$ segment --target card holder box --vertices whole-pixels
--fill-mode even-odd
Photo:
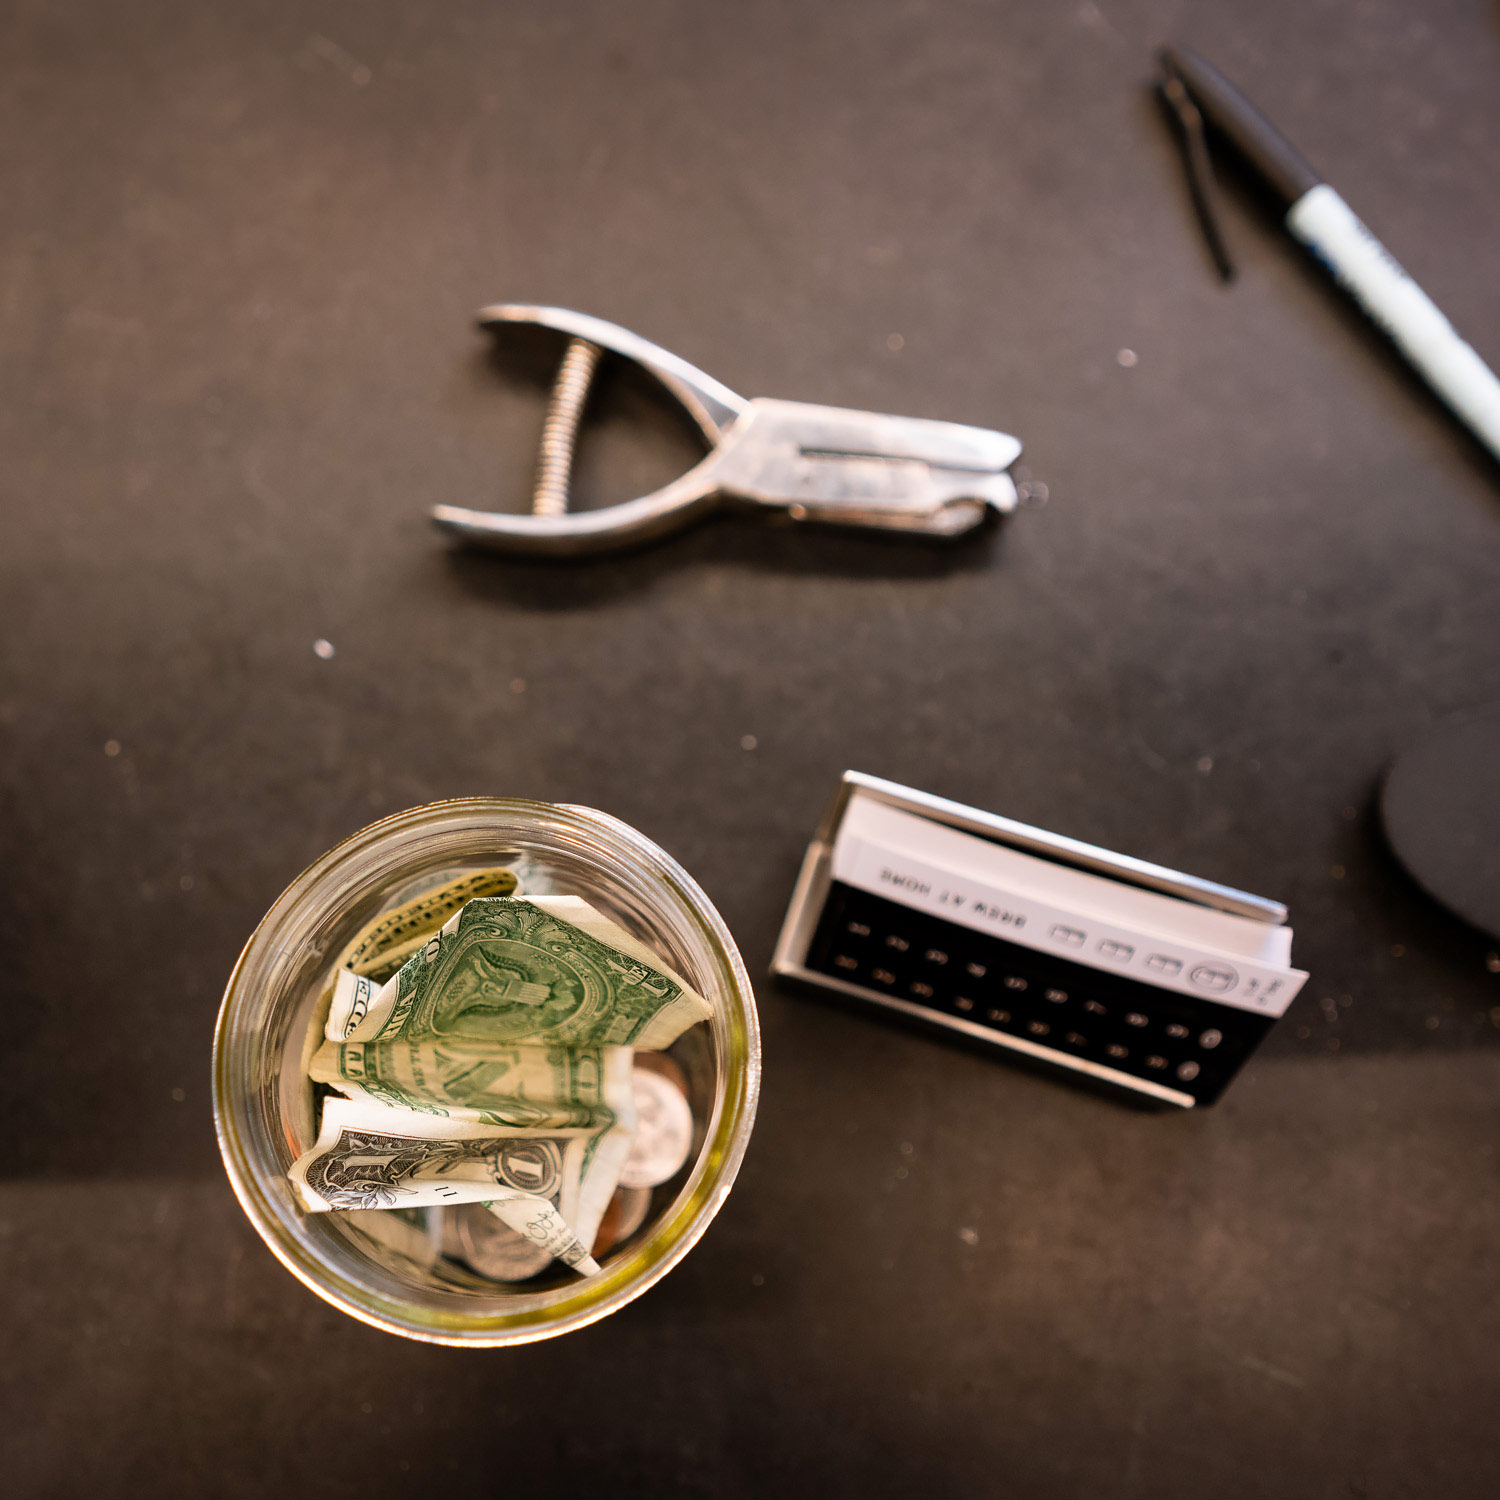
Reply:
[[[775,975],[890,1009],[1104,1084],[1184,1108],[1213,1103],[1298,992],[1307,975],[1290,966],[1291,932],[1280,904],[868,776],[848,771],[804,861],[772,962]]]

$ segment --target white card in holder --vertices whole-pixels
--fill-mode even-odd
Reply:
[[[772,965],[775,974],[871,1002],[1137,1093],[1184,1107],[1212,1103],[1293,998],[1307,976],[1290,965],[1291,932],[1280,904],[850,771],[805,859]]]

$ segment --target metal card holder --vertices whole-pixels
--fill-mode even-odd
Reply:
[[[1289,967],[1290,937],[1282,904],[1029,826],[851,770],[808,848],[773,958],[774,975],[877,1005],[1119,1089],[1183,1108],[1213,1103],[1293,998],[1306,975]],[[932,848],[915,855],[887,857],[851,833],[851,824],[886,816],[868,811],[870,804],[908,815],[902,828],[954,830],[965,838],[935,832]],[[1069,884],[1087,886],[1087,915],[1077,915],[1064,901]]]

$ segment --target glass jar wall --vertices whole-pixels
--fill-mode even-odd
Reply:
[[[316,1294],[365,1322],[414,1338],[457,1345],[502,1346],[553,1336],[594,1322],[637,1297],[675,1265],[702,1234],[730,1190],[752,1128],[760,1080],[760,1041],[752,988],[732,938],[704,893],[670,856],[630,827],[592,809],[504,799],[464,799],[410,809],[363,829],[313,864],[288,887],[251,936],[229,980],[214,1038],[213,1083],[216,1128],[229,1177],[250,1220],[278,1258]],[[671,1054],[685,1073],[696,1126],[688,1167],[656,1191],[644,1224],[603,1259],[601,1273],[582,1279],[559,1266],[534,1280],[507,1286],[484,1280],[438,1255],[426,1266],[394,1250],[368,1214],[306,1213],[293,1195],[285,1170],[315,1141],[316,1105],[306,1069],[313,1020],[337,957],[356,933],[380,913],[464,872],[505,864],[515,868],[525,892],[576,894],[656,951],[709,1001],[713,1016],[674,1043]]]

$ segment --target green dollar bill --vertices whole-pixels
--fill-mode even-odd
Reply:
[[[471,1202],[485,1203],[507,1220],[532,1226],[525,1230],[558,1257],[584,1271],[598,1269],[587,1257],[628,1148],[630,1129],[618,1123],[598,1129],[516,1129],[436,1117],[361,1101],[330,1099],[325,1103],[318,1141],[289,1168],[288,1176],[308,1211],[391,1209]]]
[[[597,1269],[589,1254],[636,1129],[631,1074],[634,1048],[663,1048],[711,1012],[707,1002],[640,942],[574,896],[475,896],[469,881],[511,873],[489,870],[450,884],[386,915],[348,949],[327,995],[327,1015],[309,1040],[307,1074],[348,1096],[326,1100],[316,1143],[288,1172],[305,1207],[365,1211],[480,1202],[517,1232],[584,1274]],[[412,953],[383,983],[392,954]],[[443,904],[460,902],[439,925]]]
[[[513,895],[517,888],[516,872],[499,864],[482,870],[471,870],[391,909],[367,924],[339,957],[337,968],[387,981],[464,903],[482,895]]]
[[[436,931],[467,902],[475,898],[513,895],[518,887],[516,872],[506,867],[491,867],[469,872],[444,883],[384,913],[361,930],[340,955],[336,968],[382,980],[390,976]]]
[[[577,898],[566,897],[472,899],[376,992],[347,985],[330,1008],[325,1035],[336,1042],[433,1041],[458,1049],[480,1045],[565,1047],[630,1046],[651,1050],[666,1047],[689,1026],[711,1015],[707,1002],[643,946]]]
[[[322,1042],[307,1069],[312,1080],[330,1084],[351,1097],[443,1116],[516,1127],[600,1126],[627,1116],[631,1108],[631,1049],[590,1047],[574,1049],[476,1042],[462,1044],[408,1036],[362,1042]]]

